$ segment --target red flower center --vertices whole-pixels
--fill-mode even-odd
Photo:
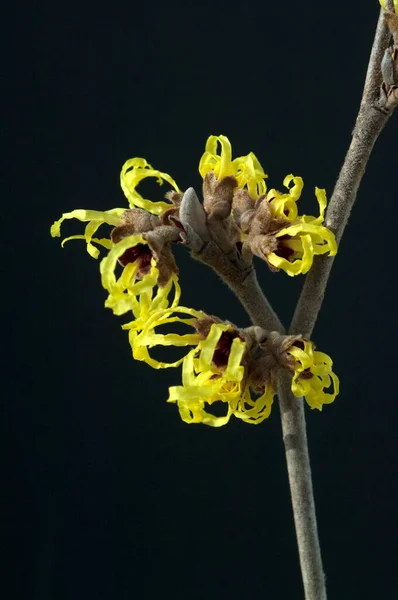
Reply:
[[[222,334],[217,344],[213,357],[213,364],[220,368],[226,367],[227,365],[232,343],[234,338],[237,337],[236,332],[232,331],[226,331],[222,333]]]
[[[293,257],[294,253],[293,249],[285,245],[283,242],[291,239],[291,236],[290,236],[286,234],[278,238],[277,237],[278,242],[278,246],[276,251],[274,252],[279,256],[287,260],[289,260]]]
[[[314,374],[310,371],[310,368],[308,368],[301,372],[297,378],[297,380],[304,379],[309,379],[313,378]]]
[[[135,246],[127,249],[119,258],[119,262],[124,268],[127,264],[139,261],[139,267],[136,275],[142,276],[150,272],[152,255],[149,247],[145,244],[138,244]]]

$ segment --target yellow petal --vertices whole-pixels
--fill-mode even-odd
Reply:
[[[304,183],[302,178],[291,174],[286,176],[283,182],[284,187],[289,188],[289,194],[290,198],[296,202],[300,198]],[[290,186],[291,182],[293,182],[293,186]]]
[[[247,188],[248,192],[252,198],[256,200],[259,197],[266,194],[267,189],[265,179],[269,176],[264,173],[262,166],[253,152],[247,155],[234,159],[233,164],[236,170],[234,175],[237,179],[239,188]]]
[[[176,182],[168,174],[155,169],[143,158],[134,158],[126,161],[122,168],[120,178],[120,182],[122,189],[132,208],[137,207],[141,208],[155,215],[159,215],[173,207],[172,203],[162,201],[156,202],[143,198],[136,189],[139,183],[144,179],[150,177],[156,177],[158,185],[162,185],[165,180],[168,183],[173,187],[175,191],[180,192]]]
[[[182,361],[184,357],[179,360],[172,363],[161,362],[154,359],[149,355],[148,349],[152,348],[159,345],[180,347],[189,346],[195,346],[200,342],[201,336],[196,332],[182,335],[173,333],[163,334],[159,334],[155,332],[155,328],[177,322],[193,325],[197,319],[204,316],[202,312],[198,317],[198,312],[191,309],[183,307],[179,307],[174,311],[167,309],[151,313],[149,318],[143,326],[142,331],[132,338],[132,348],[134,358],[145,361],[151,366],[155,368],[166,368],[178,366]],[[195,318],[186,319],[176,316],[169,316],[178,313],[190,314],[196,312]],[[130,329],[135,329],[141,324],[139,320],[130,324]]]
[[[213,170],[218,180],[233,174],[233,170],[231,166],[232,160],[232,151],[229,139],[225,136],[221,135],[219,136],[211,135],[207,140],[205,148],[205,152],[201,158],[199,164],[199,171],[201,176],[204,177],[209,172]],[[218,154],[218,142],[221,147],[220,154]]]
[[[324,220],[324,214],[326,209],[327,201],[326,194],[326,190],[315,187],[315,193],[319,206],[320,211],[320,215],[316,220],[317,223],[322,223]]]
[[[255,400],[252,400],[249,386],[246,386],[245,390],[241,397],[237,407],[233,412],[234,416],[250,424],[258,424],[270,416],[272,405],[274,400],[275,392],[270,384],[267,385],[263,394]],[[247,408],[247,406],[252,406],[252,408]]]
[[[240,364],[244,353],[246,348],[246,343],[237,337],[232,340],[230,353],[228,359],[227,367],[223,376],[230,381],[239,382],[243,379],[244,375],[244,367]]]
[[[268,262],[274,266],[285,271],[290,276],[307,273],[311,267],[313,262],[314,249],[310,235],[302,235],[300,239],[302,246],[302,256],[292,261],[292,262],[272,252],[267,255]],[[284,230],[287,231],[291,228]]]
[[[97,259],[99,255],[99,250],[92,245],[92,241],[104,247],[109,250],[112,246],[111,240],[107,238],[100,238],[102,239],[95,238],[91,238],[91,242],[87,244],[87,251],[93,258]],[[64,244],[70,240],[81,239],[85,240],[87,242],[87,239],[85,235],[74,235],[63,239],[61,243],[61,247],[64,247]]]
[[[312,342],[308,340],[303,340],[304,344],[304,349],[293,346],[289,348],[288,353],[291,354],[296,361],[295,373],[293,377],[291,387],[293,394],[297,397],[304,396],[307,403],[312,409],[322,410],[323,404],[327,404],[333,402],[339,392],[339,379],[332,370],[333,363],[331,358],[325,353],[314,351],[314,347]],[[300,378],[300,375],[304,370],[309,371],[313,377]],[[329,387],[332,386],[333,391],[329,392],[323,391]]]
[[[113,247],[105,258],[100,262],[100,270],[102,278],[102,286],[110,292],[115,288],[116,282],[115,270],[118,260],[124,253],[128,249],[134,247],[138,244],[148,244],[141,234],[137,234],[124,238],[116,244]]]
[[[211,135],[206,142],[205,152],[200,160],[199,167],[199,171],[202,177],[213,170],[217,179],[220,180],[227,176],[233,176],[237,179],[239,188],[246,188],[251,196],[256,199],[261,195],[266,193],[266,187],[265,180],[267,176],[264,172],[260,163],[253,152],[245,156],[238,157],[232,160],[232,151],[231,144],[228,138],[222,135],[218,136]],[[218,149],[218,144],[220,144],[220,152]]]
[[[322,225],[301,221],[299,216],[299,221],[279,231],[276,235],[276,237],[281,237],[285,235],[288,235],[292,237],[303,234],[309,234],[312,239],[314,254],[322,254],[329,252],[329,256],[334,256],[337,252],[337,245],[334,233],[330,230]]]
[[[209,333],[206,339],[201,342],[201,351],[199,361],[199,370],[202,371],[210,369],[212,363],[215,350],[223,332],[224,332],[232,328],[230,325],[224,325],[216,323],[211,326]]]
[[[99,251],[91,242],[93,241],[109,249],[112,245],[111,241],[104,238],[93,238],[94,234],[102,224],[106,223],[110,225],[116,226],[120,225],[121,221],[120,216],[126,211],[123,209],[112,209],[108,211],[104,211],[82,210],[78,209],[68,213],[64,213],[61,218],[52,225],[50,232],[53,237],[59,237],[61,225],[64,220],[75,218],[81,221],[88,221],[85,230],[84,235],[70,236],[65,239],[62,243],[62,247],[65,242],[75,239],[85,239],[87,246],[87,251],[93,258],[98,259]]]
[[[197,347],[188,353],[183,361],[182,380],[183,386],[172,386],[169,390],[168,402],[177,402],[182,420],[188,423],[201,423],[215,427],[221,426],[227,423],[235,410],[241,394],[241,383],[227,380],[226,373],[222,373],[215,367],[207,368],[208,357],[201,361],[195,358],[197,354],[203,352]],[[210,408],[213,403],[219,401],[226,403],[226,416],[217,417],[207,410],[207,404]],[[233,365],[229,364],[229,369],[233,372]],[[231,363],[236,362],[233,357]],[[236,350],[231,351],[234,355]]]
[[[52,237],[60,237],[60,232],[62,221],[69,219],[76,219],[84,222],[91,221],[99,222],[100,224],[105,223],[114,226],[119,226],[121,222],[120,217],[125,211],[125,209],[113,209],[106,211],[99,211],[91,210],[77,209],[67,213],[64,213],[60,219],[54,222],[50,229],[50,233]]]
[[[130,341],[133,348],[133,356],[135,360],[139,360],[145,362],[153,368],[157,369],[174,368],[179,366],[184,361],[184,356],[178,360],[171,363],[168,363],[161,361],[156,360],[151,357],[146,346],[137,346],[134,341]]]

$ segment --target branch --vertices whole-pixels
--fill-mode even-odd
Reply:
[[[304,401],[293,396],[291,389],[291,375],[284,371],[278,379],[278,391],[283,435],[302,576],[306,600],[326,600],[326,590],[318,534],[304,411]],[[391,36],[385,25],[381,10],[370,58],[362,99],[351,143],[333,193],[326,216],[325,225],[335,233],[339,243],[353,205],[373,147],[388,118],[388,110],[380,106],[381,62]],[[229,256],[207,235],[205,214],[200,213],[198,202],[190,191],[185,197],[185,204],[183,222],[195,258],[211,266],[229,286],[246,309],[254,324],[269,330],[284,331],[282,324],[259,288],[254,269],[249,266],[239,265],[235,257]],[[313,266],[306,280],[289,331],[310,337],[322,302],[333,261],[330,257],[315,257]],[[202,226],[193,231],[190,225],[193,221],[191,213]]]
[[[282,371],[278,381],[278,392],[283,438],[285,449],[294,520],[299,554],[301,570],[306,600],[323,600],[327,598],[317,525],[311,470],[308,447],[303,399],[294,397],[291,391],[291,375],[286,371]]]
[[[210,266],[230,288],[244,307],[254,324],[268,330],[275,331],[282,333],[286,330],[263,293],[258,283],[255,270],[252,266],[245,268],[241,268],[233,262],[221,251],[217,245],[210,241],[198,252],[192,252],[193,258]]]
[[[282,426],[300,561],[306,600],[327,600],[317,526],[307,440],[303,400],[295,398],[291,391],[291,377],[287,374],[282,374],[279,379],[278,387]],[[383,14],[381,10],[377,27],[365,83],[363,95],[351,143],[333,193],[326,218],[325,225],[335,233],[339,243],[353,205],[373,147],[388,118],[388,114],[382,111],[377,104],[381,81],[381,61],[390,39],[390,34],[384,23]],[[306,279],[290,328],[290,332],[300,332],[306,337],[310,337],[320,309],[333,262],[332,258],[322,256],[315,259],[314,264]]]
[[[361,104],[353,133],[353,137],[326,213],[325,225],[335,233],[337,242],[340,241],[352,208],[372,150],[378,137],[390,116],[378,107],[379,92],[382,79],[380,65],[386,48],[389,42],[390,34],[384,22],[383,11],[380,11],[375,37],[370,57]],[[306,337],[310,337],[321,307],[334,258],[323,256],[315,257],[313,266],[306,278],[290,327],[290,332],[300,332]]]

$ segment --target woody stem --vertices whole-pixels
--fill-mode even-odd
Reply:
[[[244,307],[254,324],[268,330],[284,333],[285,330],[283,325],[259,286],[254,268],[250,267],[242,268],[233,262],[219,249],[217,245],[210,241],[199,252],[191,254],[195,259],[210,266],[230,288]]]
[[[325,225],[335,233],[338,243],[341,239],[369,159],[375,143],[390,115],[380,110],[377,105],[379,97],[381,81],[381,73],[380,66],[383,55],[389,43],[390,34],[384,22],[383,14],[381,10],[371,54],[360,107],[352,137],[351,143],[348,150],[331,198],[326,215]],[[306,337],[310,337],[320,310],[334,259],[323,255],[314,258],[314,263],[305,281],[290,327],[290,332],[300,332]]]
[[[287,373],[279,378],[278,390],[283,434],[302,575],[306,600],[326,600],[326,592],[317,526],[303,404],[303,400],[295,398],[291,391],[291,379]],[[325,225],[334,231],[338,242],[341,238],[374,144],[387,121],[389,115],[379,110],[377,103],[381,81],[380,63],[389,42],[390,36],[380,13],[365,83],[363,95],[351,143],[333,193],[327,213]],[[315,258],[313,267],[307,276],[290,328],[290,332],[300,332],[306,337],[310,337],[320,309],[333,262],[332,258],[322,256]]]

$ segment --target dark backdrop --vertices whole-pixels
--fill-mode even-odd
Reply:
[[[173,175],[181,187],[201,187],[197,166],[207,135],[223,133],[231,138],[235,155],[255,151],[275,188],[290,171],[304,177],[306,192],[300,202],[304,213],[314,208],[313,186],[326,187],[331,194],[354,124],[378,12],[378,2],[311,4],[293,1],[232,5],[205,1],[198,4],[113,2],[104,7],[94,3],[61,4],[44,1],[14,8],[8,28],[10,58],[3,98],[11,99],[3,113],[6,154],[3,190],[3,283],[4,413],[6,452],[3,493],[9,584],[4,597],[31,600],[195,598],[302,598],[302,591],[278,410],[276,405],[270,419],[255,428],[235,420],[220,430],[183,424],[175,407],[166,404],[167,386],[179,382],[179,372],[157,372],[132,360],[122,321],[103,308],[105,293],[99,282],[98,264],[87,255],[82,242],[72,242],[63,250],[49,235],[49,226],[61,213],[76,208],[104,209],[125,204],[119,185],[119,168],[128,157],[143,156],[158,168]],[[394,116],[375,148],[333,270],[326,300],[313,337],[319,348],[332,356],[341,381],[341,395],[321,413],[306,410],[321,542],[330,599],[392,597],[397,586],[397,486],[396,289],[396,120]],[[193,262],[183,248],[177,248],[184,302],[246,326],[249,320],[229,291],[207,268]],[[259,261],[258,277],[284,321],[290,318],[304,278],[269,273]],[[81,233],[81,223],[67,226],[67,233]]]

